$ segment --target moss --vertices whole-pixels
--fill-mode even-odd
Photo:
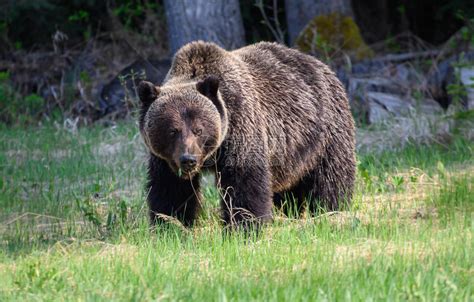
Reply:
[[[304,52],[316,54],[328,58],[328,59],[346,53],[358,59],[368,58],[373,56],[373,52],[363,40],[359,28],[352,18],[348,16],[344,16],[338,13],[317,16],[310,21],[298,36],[295,43],[298,48]]]

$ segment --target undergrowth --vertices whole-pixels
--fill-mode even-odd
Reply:
[[[125,123],[109,128],[81,128],[72,132],[52,126],[37,128],[12,128],[0,130],[0,301],[33,300],[293,300],[472,300],[474,296],[473,268],[474,258],[473,221],[473,142],[460,135],[454,135],[448,144],[409,144],[402,149],[372,153],[367,150],[358,154],[357,187],[352,206],[345,211],[324,213],[314,218],[306,214],[303,218],[287,217],[275,210],[274,221],[263,228],[258,236],[249,237],[239,233],[224,237],[219,217],[218,195],[210,175],[205,177],[203,210],[196,228],[187,229],[176,223],[153,230],[149,229],[144,188],[146,154],[135,125]]]

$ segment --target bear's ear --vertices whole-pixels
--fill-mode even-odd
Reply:
[[[219,80],[217,77],[213,76],[208,76],[208,77],[200,81],[196,84],[196,89],[202,94],[206,96],[212,100],[216,98],[217,98],[217,93],[219,86]]]
[[[214,76],[210,76],[200,81],[196,85],[196,89],[202,94],[211,100],[216,107],[221,117],[222,122],[225,126],[222,130],[224,134],[227,130],[227,110],[224,101],[218,95],[219,83],[219,79]],[[221,136],[224,137],[225,135]]]
[[[140,100],[143,105],[149,105],[158,97],[159,93],[159,87],[158,87],[147,81],[141,81],[138,86],[138,95]]]

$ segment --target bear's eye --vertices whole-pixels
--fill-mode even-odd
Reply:
[[[171,129],[169,132],[169,136],[172,137],[176,136],[178,134],[178,130],[176,129]]]
[[[198,128],[197,128],[193,130],[194,135],[197,136],[201,136],[202,132],[202,129]]]

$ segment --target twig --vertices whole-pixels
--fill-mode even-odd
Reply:
[[[279,22],[278,15],[278,9],[277,0],[273,0],[273,13],[275,25],[275,29],[277,30],[281,41],[279,42],[283,44],[284,42],[284,33],[281,29],[281,26]]]
[[[4,225],[8,225],[14,222],[19,220],[24,217],[30,216],[34,216],[36,218],[42,217],[59,220],[64,220],[64,219],[57,217],[48,215],[38,214],[39,213],[26,212],[6,222],[2,223]]]
[[[191,231],[184,226],[181,222],[181,221],[176,218],[172,216],[167,215],[158,213],[154,213],[155,215],[155,217],[159,218],[178,227],[179,227],[179,229],[186,233],[191,233]]]
[[[277,9],[276,0],[273,1],[273,13],[274,17],[275,27],[273,26],[268,18],[264,8],[263,1],[264,0],[257,0],[255,4],[255,5],[260,11],[264,20],[264,22],[271,32],[273,36],[274,36],[278,43],[283,44],[284,44],[284,35],[277,18]]]

